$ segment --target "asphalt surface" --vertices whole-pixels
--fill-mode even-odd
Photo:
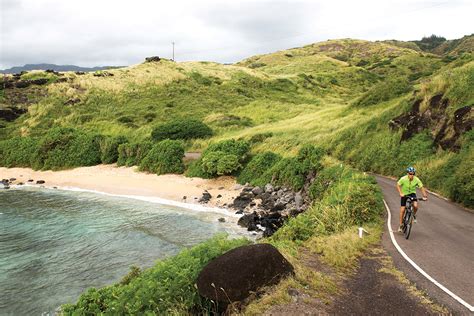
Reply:
[[[455,204],[429,193],[427,202],[419,201],[419,211],[417,215],[418,222],[413,226],[409,240],[404,239],[403,234],[397,232],[399,221],[400,198],[396,189],[396,181],[376,175],[377,181],[382,189],[384,198],[391,211],[391,228],[400,247],[416,264],[433,278],[473,307],[474,303],[474,214]],[[395,266],[404,272],[415,284],[438,302],[450,308],[454,314],[460,314],[473,315],[467,308],[460,304],[429,281],[409,264],[398,252],[393,245],[388,232],[385,232],[383,240],[383,244],[394,260]]]

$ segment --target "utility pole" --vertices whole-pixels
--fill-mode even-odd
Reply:
[[[172,42],[172,60],[175,61],[175,42]]]

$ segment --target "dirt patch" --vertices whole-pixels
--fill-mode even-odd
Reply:
[[[291,289],[287,293],[293,298],[291,303],[274,306],[264,314],[267,315],[378,315],[429,315],[450,312],[434,304],[405,279],[400,279],[401,273],[393,268],[390,258],[383,249],[376,247],[368,251],[366,256],[360,259],[359,266],[353,273],[345,274],[339,274],[333,269],[319,260],[319,256],[309,253],[303,254],[302,259],[306,266],[329,275],[339,284],[340,289],[339,294],[329,300],[312,297],[297,290]]]
[[[392,275],[378,271],[383,267],[377,258],[363,258],[360,262],[360,268],[353,278],[348,279],[345,283],[346,292],[334,300],[332,305],[328,310],[328,314],[335,314],[339,315],[343,314],[360,315],[364,314],[381,315],[431,315],[433,312],[419,302],[419,299],[409,294],[404,286]]]

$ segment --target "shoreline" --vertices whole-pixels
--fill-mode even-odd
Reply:
[[[137,167],[118,167],[114,164],[111,165],[100,165],[88,167],[80,167],[68,170],[54,171],[38,171],[28,168],[8,168],[0,167],[0,179],[17,178],[11,185],[18,185],[21,181],[25,186],[53,188],[72,191],[82,191],[141,200],[167,205],[171,205],[201,211],[218,211],[228,216],[238,217],[235,212],[226,207],[239,193],[236,188],[237,183],[233,177],[225,176],[214,179],[188,178],[182,175],[170,174],[157,176],[157,175],[137,171]],[[212,197],[207,204],[197,202],[206,189]],[[45,184],[35,184],[39,180],[44,180]],[[35,182],[28,182],[31,178]]]

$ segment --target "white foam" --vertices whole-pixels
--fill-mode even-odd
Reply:
[[[224,208],[214,207],[208,207],[200,204],[196,204],[180,202],[157,197],[150,196],[130,195],[115,194],[94,190],[85,189],[74,187],[64,186],[66,187],[52,187],[44,186],[44,188],[51,189],[55,189],[69,191],[81,192],[85,192],[97,194],[114,197],[119,197],[133,199],[148,202],[164,205],[174,206],[178,207],[183,208],[197,212],[204,212],[221,214],[230,217],[240,218],[242,215],[234,213]]]

